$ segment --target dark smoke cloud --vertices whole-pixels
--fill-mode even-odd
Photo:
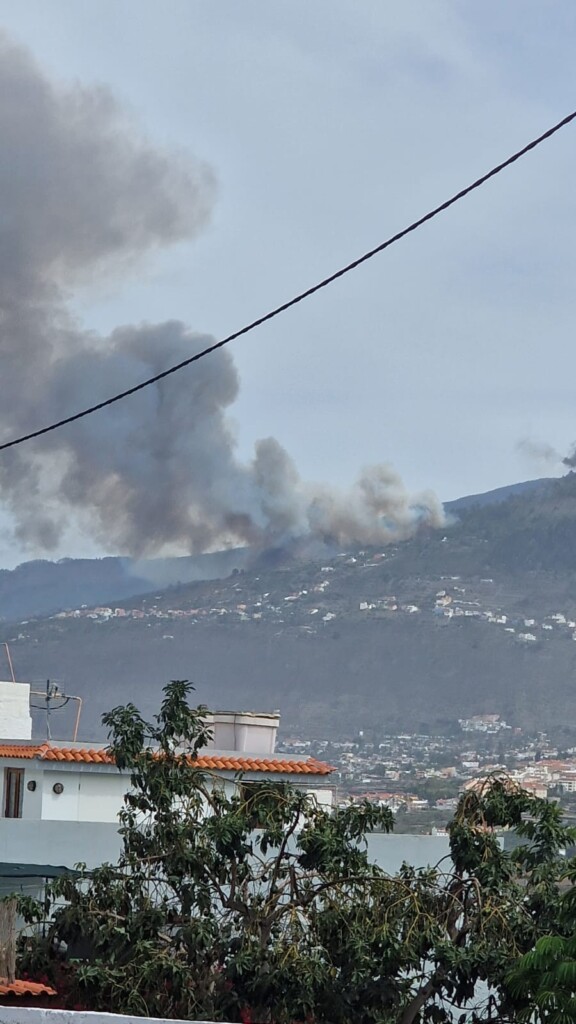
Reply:
[[[105,338],[82,329],[66,307],[71,290],[109,274],[123,274],[153,250],[194,236],[207,222],[214,196],[213,176],[206,166],[159,151],[138,135],[110,94],[103,89],[62,88],[48,81],[27,54],[0,38],[0,345],[2,356],[2,399],[0,403],[0,436],[5,440],[104,398],[185,358],[210,342],[176,321],[120,327]],[[238,393],[238,377],[229,353],[221,352],[109,409],[0,456],[0,493],[3,504],[13,515],[18,540],[36,550],[55,550],[71,523],[96,537],[105,549],[140,555],[169,550],[202,551],[224,544],[241,542],[265,547],[308,536],[335,541],[380,542],[409,535],[420,521],[442,523],[442,508],[432,494],[410,499],[394,471],[381,465],[365,472],[351,491],[343,494],[303,483],[285,450],[272,438],[258,442],[252,463],[240,463],[226,413]]]
[[[562,464],[567,467],[571,469],[576,469],[576,442],[571,447],[568,455],[562,458]]]

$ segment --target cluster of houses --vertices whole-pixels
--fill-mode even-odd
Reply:
[[[576,793],[576,759],[550,759],[530,763],[521,768],[511,768],[504,764],[495,763],[483,765],[481,773],[476,769],[454,767],[434,772],[420,773],[415,779],[458,780],[458,793],[474,789],[483,784],[491,775],[504,774],[533,795],[543,799],[556,798]],[[340,802],[368,800],[391,809],[394,814],[402,811],[407,813],[432,809],[439,811],[453,811],[458,803],[458,795],[438,796],[431,799],[402,788],[391,791],[374,787],[372,778],[372,788],[353,787],[352,792],[346,792],[344,787],[339,791],[338,798]]]
[[[467,600],[463,597],[467,588],[454,586],[451,592],[443,588],[436,592],[433,599],[432,608],[434,615],[445,620],[468,618],[479,619],[491,624],[503,627],[505,633],[512,634],[520,643],[536,643],[543,633],[549,633],[555,630],[569,634],[576,641],[576,620],[562,612],[556,612],[547,616],[540,622],[533,618],[513,616],[488,607],[483,607],[479,599]],[[405,613],[411,615],[428,610],[426,606],[421,607],[411,602],[400,603],[395,596],[386,596],[378,600],[360,602],[359,610],[363,612],[381,611]],[[491,583],[494,581],[486,579],[482,583]]]
[[[490,578],[463,581],[459,576],[437,577],[436,589],[431,582],[414,580],[403,596],[379,591],[379,572],[365,572],[385,566],[385,553],[368,554],[360,552],[357,556],[344,554],[325,565],[310,565],[289,571],[272,571],[261,577],[240,571],[226,580],[189,586],[182,591],[134,600],[132,606],[120,605],[85,606],[61,611],[51,617],[56,620],[81,619],[97,623],[140,622],[148,624],[177,623],[192,625],[216,621],[226,621],[232,624],[265,622],[296,627],[305,634],[313,635],[336,618],[373,619],[406,616],[444,624],[466,620],[479,620],[504,631],[515,643],[529,645],[553,636],[565,636],[576,640],[576,620],[567,611],[556,611],[540,618],[512,613],[500,607],[494,580]],[[167,629],[165,639],[173,638]],[[15,640],[26,638],[21,633]]]
[[[486,783],[491,776],[503,774],[536,797],[543,799],[558,799],[565,795],[576,793],[576,759],[547,759],[527,764],[522,767],[513,768],[497,763],[484,765],[480,773],[476,772],[470,777],[461,776],[455,769],[436,774],[434,778],[456,779],[460,780],[459,793],[477,789]],[[394,815],[401,811],[408,813],[432,809],[439,811],[453,811],[457,806],[459,795],[437,797],[432,800],[404,790],[391,792],[375,788],[351,793],[346,796],[340,795],[340,800],[350,799],[354,801],[369,800],[383,807],[388,807]]]
[[[559,796],[576,792],[576,760],[551,758],[534,762],[506,771],[507,775],[525,789],[531,792],[535,796],[545,799],[551,796]],[[482,773],[477,778],[464,783],[463,790],[476,787],[487,779],[491,773],[506,770],[504,765],[486,765]]]
[[[492,735],[512,729],[501,716],[497,714],[479,714],[466,719],[460,719],[459,722],[460,729],[464,732],[478,732]]]
[[[281,622],[294,618],[294,603],[304,601],[308,606],[306,612],[309,617],[317,616],[320,621],[330,622],[337,614],[324,606],[324,597],[330,583],[329,573],[334,571],[332,565],[320,568],[321,578],[313,582],[310,587],[291,590],[282,595],[265,591],[244,595],[244,588],[239,582],[214,588],[207,599],[200,593],[197,605],[187,605],[183,607],[168,607],[154,602],[162,600],[161,596],[151,601],[144,599],[138,607],[87,606],[61,611],[53,615],[51,619],[83,619],[101,622],[116,620],[157,620],[186,621],[193,624],[208,620],[227,618],[236,622],[256,622],[266,618]]]
[[[459,793],[477,785],[491,774],[503,772],[537,796],[559,798],[576,793],[576,748],[564,751],[561,757],[544,732],[531,737],[511,726],[497,714],[487,713],[460,720],[450,736],[407,734],[383,737],[380,742],[366,742],[361,735],[356,741],[337,742],[288,739],[283,748],[300,755],[314,751],[315,755],[327,758],[338,770],[336,799],[340,801],[368,799],[391,809],[393,813],[429,810],[452,811],[456,805]]]

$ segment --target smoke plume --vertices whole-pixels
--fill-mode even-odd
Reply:
[[[0,346],[2,354],[2,398],[0,404],[0,436],[4,441],[97,402],[189,356],[212,340],[195,334],[179,321],[120,327],[105,337],[83,329],[68,309],[72,291],[108,275],[123,275],[155,250],[194,236],[207,223],[215,193],[213,177],[207,166],[160,150],[141,137],[107,90],[81,87],[64,88],[48,80],[28,55],[0,37]],[[0,455],[0,497],[15,522],[17,540],[35,551],[56,551],[71,524],[96,538],[106,550],[139,555],[168,551],[198,552],[237,542],[265,547],[308,536],[336,541],[381,542],[410,535],[420,521],[441,523],[442,509],[432,494],[410,499],[393,470],[380,466],[365,472],[348,494],[304,483],[286,452],[273,438],[258,442],[252,462],[239,462],[227,413],[238,392],[238,377],[230,354],[222,351],[117,405]]]
[[[568,454],[562,458],[562,464],[570,469],[576,469],[576,443],[573,443]]]
[[[562,465],[572,470],[576,468],[576,442],[572,444],[567,455],[563,456],[550,444],[543,442],[539,442],[529,439],[523,439],[517,443],[517,450],[527,456],[532,460],[540,462],[552,467],[558,467]]]

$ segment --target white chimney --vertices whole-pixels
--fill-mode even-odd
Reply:
[[[9,681],[0,681],[0,740],[30,740],[32,733],[32,721],[30,713],[30,685],[26,683],[17,683]]]
[[[265,755],[274,754],[276,738],[280,720],[280,713],[236,712],[216,711],[206,717],[207,724],[212,728],[213,738],[207,749],[212,749],[246,754]]]

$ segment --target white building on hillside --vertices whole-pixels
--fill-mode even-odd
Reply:
[[[25,683],[0,682],[0,770],[2,790],[0,833],[0,892],[14,889],[14,878],[48,877],[50,868],[85,863],[89,869],[107,861],[114,861],[119,853],[118,817],[129,782],[129,772],[118,770],[102,744],[92,744],[33,740],[29,703],[30,687]],[[197,766],[215,775],[232,789],[238,785],[238,773],[242,773],[242,782],[263,780],[288,781],[315,795],[319,802],[330,806],[333,793],[329,785],[330,767],[314,759],[274,754],[280,713],[216,712],[210,716],[214,741],[199,754]]]

